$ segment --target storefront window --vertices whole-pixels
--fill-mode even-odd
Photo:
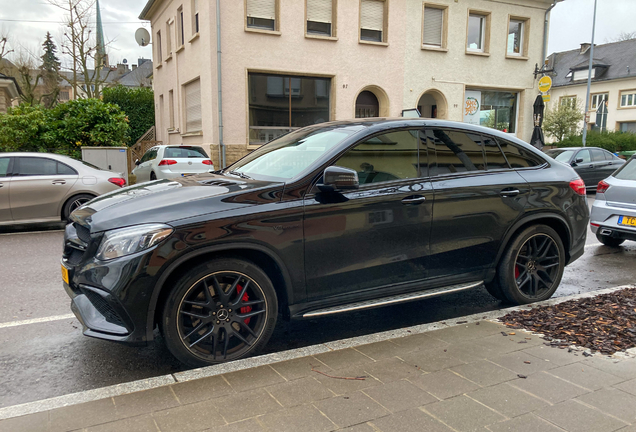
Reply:
[[[464,121],[470,123],[492,128],[508,133],[516,133],[516,129],[517,103],[518,93],[510,92],[475,90],[470,90],[466,89],[466,95]]]
[[[292,130],[330,120],[330,97],[331,79],[327,78],[249,73],[249,144],[263,144]]]

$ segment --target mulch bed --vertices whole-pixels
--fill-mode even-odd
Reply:
[[[515,329],[524,329],[543,334],[545,339],[550,341],[549,345],[564,348],[570,345],[576,345],[608,355],[631,348],[636,347],[636,288],[629,288],[612,293],[579,300],[571,300],[552,306],[542,306],[527,310],[514,311],[499,319],[508,326]]]

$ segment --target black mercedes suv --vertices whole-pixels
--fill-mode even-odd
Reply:
[[[583,254],[589,216],[584,185],[573,169],[548,157],[522,141],[495,130],[454,122],[403,118],[334,122],[298,129],[261,147],[227,168],[212,174],[146,182],[98,197],[76,210],[66,230],[62,267],[64,287],[72,299],[71,306],[88,336],[134,344],[150,342],[158,325],[172,354],[188,365],[196,366],[238,359],[256,353],[269,340],[279,315],[286,319],[316,317],[404,302],[485,286],[494,297],[517,305],[548,299],[559,286],[564,267]]]

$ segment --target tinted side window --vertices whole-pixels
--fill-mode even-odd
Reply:
[[[57,162],[51,159],[32,157],[23,157],[19,159],[19,176],[56,175],[57,175]]]
[[[352,169],[358,172],[360,184],[375,183],[400,179],[417,178],[419,131],[412,131],[401,131],[388,133],[370,138],[352,148],[337,161],[335,165]]]
[[[591,161],[591,156],[589,150],[585,149],[587,150],[582,150],[577,153],[576,158],[577,159],[581,159],[583,160],[579,163],[590,163]]]
[[[72,168],[67,165],[60,162],[58,162],[57,165],[57,174],[64,175],[77,175],[78,173]]]
[[[144,154],[140,161],[142,163],[152,159],[156,158],[157,153],[157,149],[155,148],[151,148]]]
[[[545,162],[527,150],[504,139],[498,138],[499,144],[509,163],[512,168],[527,168],[541,165]]]
[[[483,144],[486,160],[486,164],[487,170],[508,169],[509,166],[495,138],[489,136],[483,135]]]
[[[0,158],[0,177],[6,177],[9,165],[10,159],[7,157],[3,158]]]
[[[590,150],[592,154],[592,160],[595,162],[603,162],[606,160],[605,155],[603,150],[597,149],[590,149]]]
[[[436,164],[431,165],[431,176],[470,171],[481,171],[485,170],[485,166],[481,136],[463,132],[446,129],[432,129],[427,131],[428,138],[432,141],[436,156]]]

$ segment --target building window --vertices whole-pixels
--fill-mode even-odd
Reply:
[[[601,103],[609,101],[608,100],[609,93],[602,93],[600,94],[595,94],[591,95],[590,102],[590,109],[592,110],[596,110]]]
[[[621,108],[627,108],[636,107],[636,90],[631,90],[627,91],[621,91],[621,93],[620,104]]]
[[[178,8],[177,15],[177,39],[178,45],[179,47],[183,46],[185,42],[184,29],[184,15],[183,8],[182,6]]]
[[[199,33],[199,15],[198,0],[192,0],[192,29],[193,35]]]
[[[465,94],[465,99],[464,122],[492,128],[508,133],[516,133],[518,93],[514,92],[498,91],[474,90],[466,89]]]
[[[164,120],[164,95],[160,95],[159,98],[159,128],[161,129],[164,125],[163,118]]]
[[[171,57],[172,53],[172,20],[169,20],[166,24],[166,36],[165,34],[167,52],[167,56],[166,60]]]
[[[158,65],[160,65],[162,61],[162,47],[161,32],[157,30],[156,45],[157,55]]]
[[[527,56],[527,49],[529,25],[528,19],[510,17],[512,18],[509,19],[507,45],[507,56],[519,57],[523,57]]]
[[[424,7],[423,18],[423,24],[422,43],[425,47],[446,48],[447,11],[447,7],[442,7],[435,5],[430,5],[426,4]]]
[[[360,7],[360,41],[381,42],[386,42],[386,24],[385,19],[387,2],[383,0],[361,0]]]
[[[184,86],[185,99],[186,129],[186,133],[198,132],[202,130],[201,94],[200,78],[198,79],[189,83]]]
[[[170,90],[169,93],[169,102],[168,100],[169,106],[169,130],[174,130],[175,126],[175,121],[174,98],[174,94],[173,90]]]
[[[298,128],[328,121],[330,120],[330,98],[331,82],[330,78],[249,73],[249,144],[263,144],[288,132]]]
[[[361,92],[358,96],[356,100],[355,109],[355,117],[360,118],[379,117],[379,102],[377,97],[370,91],[366,90]]]
[[[562,105],[567,105],[573,107],[575,107],[577,104],[576,100],[576,96],[561,96],[559,100],[559,104]]]
[[[619,130],[622,132],[630,132],[636,134],[636,122],[620,122],[619,125]]]
[[[58,99],[60,101],[68,101],[70,98],[70,92],[68,91],[60,91]]]
[[[489,51],[489,38],[490,16],[489,14],[470,12],[468,19],[467,42],[467,52],[488,53]]]
[[[276,18],[277,14],[277,0],[246,0],[247,22],[247,27],[249,28],[274,31],[277,30],[277,22]]]
[[[581,70],[573,71],[572,80],[574,81],[583,80],[587,80],[589,75],[588,72],[588,68]],[[596,74],[596,68],[592,68],[591,74],[591,78],[594,79]]]
[[[333,0],[306,0],[307,25],[306,30],[307,34],[311,35],[328,36],[326,37],[334,36],[334,32],[333,23],[335,23],[334,15]]]

